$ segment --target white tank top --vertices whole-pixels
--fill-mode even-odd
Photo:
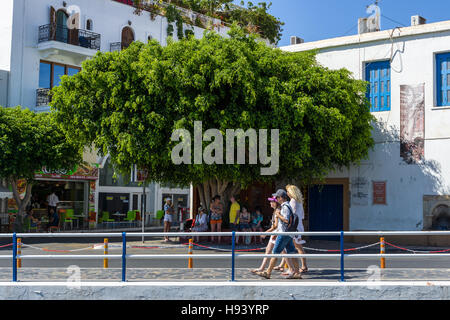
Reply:
[[[295,199],[291,199],[290,202],[290,204],[294,211],[297,216],[298,216],[299,220],[297,231],[304,231],[304,228],[302,220],[304,219],[304,214],[303,205],[299,204]]]

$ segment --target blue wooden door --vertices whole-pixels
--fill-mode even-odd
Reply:
[[[343,231],[343,185],[317,185],[309,188],[309,231]],[[339,237],[314,237],[311,239],[332,240],[339,240]]]

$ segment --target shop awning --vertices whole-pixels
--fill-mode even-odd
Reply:
[[[2,186],[0,186],[0,199],[9,198],[13,198],[13,194],[9,189]]]

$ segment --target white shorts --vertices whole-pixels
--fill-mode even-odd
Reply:
[[[299,244],[303,244],[307,242],[306,241],[301,239],[301,236],[300,235],[296,235],[295,237],[294,235],[294,239],[295,243]]]
[[[276,235],[272,235],[270,238],[269,242],[273,244],[275,244],[276,240],[277,235],[276,237]]]
[[[167,221],[168,222],[172,222],[172,215],[168,214],[165,214],[164,219],[165,223]]]
[[[303,244],[307,242],[301,239],[301,235],[297,235],[293,237],[295,238],[294,239],[295,243],[299,244]],[[304,232],[304,228],[302,222],[301,224],[297,230],[299,232]]]

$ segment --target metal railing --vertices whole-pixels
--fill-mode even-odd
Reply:
[[[0,259],[5,260],[12,259],[13,278],[12,282],[17,282],[17,263],[18,259],[22,260],[45,259],[120,259],[122,262],[122,281],[126,281],[126,266],[127,260],[139,259],[231,259],[231,281],[235,281],[235,263],[236,259],[258,259],[267,257],[288,258],[334,258],[340,260],[340,281],[345,281],[345,272],[344,263],[345,259],[364,258],[395,258],[450,257],[450,253],[433,253],[381,254],[351,254],[345,253],[344,244],[344,236],[430,236],[444,235],[450,237],[450,231],[372,231],[304,232],[234,232],[160,232],[154,233],[144,232],[128,233],[124,232],[120,233],[50,233],[46,234],[38,233],[24,233],[0,234],[0,238],[12,238],[12,255],[0,255]],[[274,235],[330,236],[339,236],[340,242],[340,248],[337,253],[329,254],[245,254],[239,253],[236,249],[236,236],[256,236],[263,235],[267,236]],[[192,254],[192,252],[185,254],[127,254],[127,238],[142,236],[151,237],[173,237],[214,236],[231,236],[231,250],[229,254]],[[39,237],[53,238],[76,237],[80,238],[93,237],[101,237],[105,238],[118,237],[122,237],[122,254],[84,255],[28,255],[18,254],[18,238],[41,238]]]
[[[74,45],[87,48],[96,50],[100,50],[101,42],[101,35],[88,30],[76,29],[70,29],[63,25],[51,24],[39,26],[39,33],[38,42],[40,43],[50,41],[56,41]]]
[[[46,88],[38,88],[36,91],[36,106],[48,106],[51,100],[50,89]]]
[[[110,43],[110,52],[121,51],[123,47],[122,46],[122,42],[112,42],[114,43]]]

